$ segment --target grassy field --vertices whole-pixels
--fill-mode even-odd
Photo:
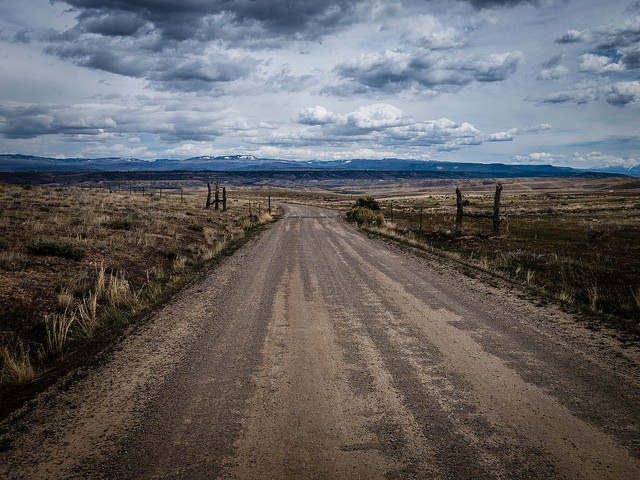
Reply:
[[[0,184],[0,393],[20,388],[43,374],[71,352],[88,348],[113,335],[188,281],[201,269],[254,226],[268,220],[266,198],[258,192],[229,192],[228,212],[205,209],[206,188],[148,193],[123,191],[113,193],[103,189],[49,188]]]
[[[598,329],[602,321],[627,333],[640,334],[640,189],[640,182],[628,181],[619,184],[615,182],[602,188],[582,188],[564,194],[562,188],[548,188],[541,191],[504,187],[501,214],[509,214],[501,223],[501,235],[492,236],[492,220],[464,217],[462,235],[454,235],[456,211],[455,187],[449,187],[450,193],[401,195],[397,192],[379,200],[385,224],[373,228],[384,235],[397,236],[424,247],[445,252],[472,265],[507,276],[530,287],[540,293],[584,314],[590,328]],[[466,212],[491,212],[493,207],[493,185],[462,193]],[[420,211],[422,207],[422,229],[420,229]]]
[[[103,188],[36,187],[0,184],[0,395],[22,390],[75,356],[87,356],[132,323],[144,317],[255,226],[267,221],[268,195],[275,202],[307,203],[335,209],[346,213],[359,197],[374,196],[382,208],[369,218],[377,222],[366,229],[448,256],[468,265],[505,276],[580,314],[590,328],[597,330],[603,322],[616,327],[627,338],[640,335],[640,182],[634,179],[511,179],[503,185],[501,214],[507,213],[500,236],[491,236],[492,220],[464,218],[462,236],[455,236],[455,187],[461,186],[466,211],[486,212],[492,209],[495,180],[440,180],[410,185],[341,187],[330,191],[317,188],[242,190],[229,191],[229,211],[205,209],[206,187],[152,188],[113,191]],[[474,276],[474,269],[463,267],[462,272]]]

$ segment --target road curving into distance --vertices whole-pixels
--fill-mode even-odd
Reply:
[[[149,323],[124,340],[100,367],[77,372],[2,423],[1,478],[224,479],[541,478],[640,479],[640,357],[637,346],[626,348],[605,332],[591,332],[554,307],[537,305],[502,286],[492,287],[431,260],[417,257],[361,235],[330,211],[307,206],[286,205],[284,217],[226,261],[207,278],[183,291]]]

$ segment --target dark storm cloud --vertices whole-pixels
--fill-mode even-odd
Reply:
[[[640,69],[640,45],[636,45],[633,49],[629,49],[623,56],[621,60],[625,67],[630,70],[635,69]]]
[[[594,101],[605,101],[614,107],[625,107],[632,104],[640,103],[640,84],[634,71],[640,69],[640,16],[636,16],[617,23],[603,26],[590,32],[571,30],[555,41],[559,43],[569,43],[586,42],[589,48],[582,51],[578,56],[580,73],[584,74],[588,81],[576,83],[573,87],[549,95],[541,102],[547,104],[570,103],[582,104]],[[555,79],[554,73],[561,67],[565,69],[553,57],[554,65],[541,72],[538,79]],[[638,12],[638,2],[628,12],[632,14]]]
[[[331,0],[324,2],[313,0],[290,1],[220,0],[65,0],[77,10],[77,24],[65,31],[50,34],[52,44],[44,51],[85,67],[146,80],[159,89],[175,91],[224,93],[225,85],[251,76],[260,62],[247,56],[229,56],[224,52],[230,48],[263,49],[278,48],[291,40],[316,40],[371,16],[373,0]],[[435,92],[454,91],[473,82],[495,82],[505,80],[518,69],[522,56],[519,52],[461,58],[460,54],[443,54],[444,50],[464,47],[464,40],[458,31],[444,29],[435,36],[405,35],[404,39],[415,36],[417,41],[398,50],[375,54],[364,59],[340,64],[334,70],[343,81],[324,90],[342,95],[375,91],[391,93],[414,88]],[[268,75],[264,82],[270,90],[296,85],[301,89],[309,84],[310,78],[282,74]],[[513,6],[527,1],[474,1],[469,2],[476,8]],[[213,55],[210,46],[215,45]]]
[[[640,17],[636,17],[634,20],[625,22],[623,25],[602,27],[596,34],[597,36],[597,48],[600,50],[618,49],[640,44]]]
[[[147,22],[142,18],[131,12],[111,12],[105,13],[91,14],[87,13],[80,15],[79,19],[78,30],[83,32],[92,33],[108,36],[130,36],[136,34]]]
[[[153,72],[146,75],[147,79],[157,84],[160,89],[191,92],[210,90],[218,85],[231,82],[243,78],[248,75],[256,61],[248,60],[240,62],[221,57],[211,64],[196,60],[188,61],[180,63],[168,62],[161,60],[154,65]]]
[[[6,138],[12,138],[21,139],[34,138],[41,135],[56,134],[70,135],[75,134],[98,134],[102,129],[114,127],[115,123],[110,117],[90,115],[82,118],[77,116],[71,111],[64,112],[65,108],[43,105],[20,105],[10,106],[0,105],[0,134]]]
[[[161,90],[184,91],[210,91],[214,89],[220,89],[220,85],[244,78],[260,63],[256,60],[245,55],[232,58],[224,51],[213,49],[204,54],[197,48],[192,48],[192,44],[175,45],[171,55],[166,55],[158,44],[157,39],[151,38],[140,40],[124,37],[109,37],[92,35],[78,40],[62,41],[47,47],[45,52],[73,62],[77,65],[120,75],[148,80]]]
[[[522,4],[531,4],[538,5],[540,0],[467,0],[476,8],[487,8],[500,7],[505,6],[510,7]]]
[[[358,59],[340,64],[335,69],[335,73],[348,82],[331,88],[334,93],[344,92],[344,94],[361,91],[376,91],[391,93],[411,88],[416,88],[437,91],[454,91],[473,82],[496,82],[505,80],[516,71],[522,60],[522,54],[518,51],[482,56],[472,56],[448,54],[421,49],[416,51],[406,50],[389,51],[366,55]]]
[[[198,110],[197,104],[179,107],[142,102],[135,106],[127,107],[110,104],[57,105],[49,104],[0,104],[0,137],[12,139],[27,139],[47,135],[60,135],[68,139],[72,137],[80,137],[86,140],[108,137],[116,137],[146,133],[156,135],[163,140],[172,142],[181,141],[211,141],[221,135],[224,129],[220,124],[220,113],[204,110]]]
[[[247,55],[229,55],[228,51],[237,48],[245,48],[251,50],[276,48],[293,39],[317,39],[347,25],[368,14],[367,9],[360,8],[363,1],[334,0],[325,2],[305,0],[292,3],[288,0],[258,1],[248,0],[230,1],[188,0],[170,1],[148,0],[67,0],[77,11],[77,24],[63,32],[50,31],[48,38],[51,43],[44,51],[84,67],[150,81],[153,86],[162,90],[223,94],[225,86],[256,74],[256,69],[261,62]],[[278,74],[262,74],[270,90],[288,88],[293,84],[302,89],[311,80],[303,76],[298,77],[282,72]]]
[[[168,1],[146,0],[64,0],[81,11],[84,19],[92,17],[104,18],[125,13],[135,16],[139,22],[148,22],[154,25],[164,37],[179,40],[203,36],[209,38],[217,38],[217,30],[208,28],[217,23],[211,19],[224,19],[225,23],[237,26],[253,26],[270,36],[296,36],[313,39],[324,35],[336,28],[350,23],[361,14],[358,5],[363,2],[344,0],[336,0],[330,1],[304,0],[293,2],[286,0],[259,1],[247,0],[228,1],[222,0],[188,0]]]
[[[636,103],[640,102],[640,82],[620,82],[611,86],[605,94],[606,102],[614,106],[622,107],[632,103]]]
[[[66,42],[45,48],[46,53],[55,55],[62,59],[71,60],[78,65],[127,76],[140,78],[152,69],[155,62],[153,56],[144,53],[133,47],[130,42],[122,40],[115,42],[109,39],[95,38],[90,38],[83,42]]]
[[[29,29],[23,29],[14,34],[12,41],[16,43],[21,43],[26,44],[30,43],[31,40],[30,35],[31,33]]]
[[[612,25],[600,28],[596,33],[595,40],[595,49],[603,56],[619,59],[620,64],[626,71],[640,68],[640,15],[631,20],[627,20],[623,25]]]
[[[557,42],[555,43],[564,44],[577,43],[582,42],[588,39],[588,33],[584,31],[570,30],[555,40]]]
[[[579,105],[594,101],[603,100],[615,107],[624,107],[634,104],[640,103],[640,81],[624,81],[611,83],[599,81],[594,83],[577,84],[568,89],[551,94],[540,102],[546,104],[574,103]]]
[[[614,71],[621,73],[627,70],[640,68],[640,15],[619,24],[603,26],[590,33],[586,31],[569,30],[566,34],[556,39],[556,43],[568,43],[589,42],[591,50],[585,51],[582,57],[583,63],[581,71],[590,71],[594,73],[610,73]],[[620,69],[610,65],[619,62]],[[585,59],[589,61],[585,66]],[[598,68],[599,63],[602,68]]]

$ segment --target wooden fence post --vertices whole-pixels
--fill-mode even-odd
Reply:
[[[456,218],[455,235],[457,236],[461,235],[462,227],[463,210],[462,195],[460,189],[456,187],[456,197],[457,211]]]
[[[502,184],[497,184],[495,192],[493,213],[477,212],[464,213],[463,206],[462,195],[459,188],[456,188],[456,202],[457,206],[455,236],[461,235],[462,229],[462,218],[466,216],[474,218],[491,218],[493,221],[493,232],[497,237],[500,233],[500,224],[501,220],[499,211],[500,207],[500,200],[502,188]]]
[[[214,203],[216,212],[219,208],[219,201],[220,203],[219,196],[219,187],[218,182],[216,182],[215,189],[215,198]]]
[[[500,232],[500,217],[499,213],[500,205],[500,200],[502,188],[502,184],[498,183],[496,189],[494,200],[493,219],[493,225],[494,235],[499,236]]]
[[[210,208],[211,202],[211,186],[210,182],[207,182],[208,192],[206,204],[206,208]]]
[[[223,207],[222,211],[225,212],[227,209],[227,200],[226,191],[226,187],[223,187],[223,197],[222,204],[223,202]]]

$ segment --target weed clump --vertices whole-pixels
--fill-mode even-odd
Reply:
[[[187,227],[187,228],[193,231],[198,232],[203,232],[204,228],[202,224],[192,224]]]
[[[81,248],[75,247],[69,242],[63,242],[48,238],[37,238],[28,242],[25,247],[28,252],[35,255],[50,255],[75,260],[80,260],[85,257],[86,252]]]
[[[373,211],[367,208],[363,207],[353,207],[347,214],[347,219],[355,222],[359,224],[373,224],[376,220],[376,216]]]
[[[108,228],[115,230],[131,230],[132,226],[132,222],[130,220],[121,218],[117,218],[103,224]]]
[[[378,201],[376,201],[373,197],[369,196],[369,197],[362,198],[358,198],[355,203],[354,207],[362,207],[373,211],[377,211],[380,210],[380,206]]]
[[[27,384],[36,378],[36,372],[31,360],[29,348],[24,346],[23,342],[18,342],[12,348],[4,344],[0,349],[0,359],[2,359],[2,367],[0,370],[0,385],[5,385],[13,387],[18,387]]]

